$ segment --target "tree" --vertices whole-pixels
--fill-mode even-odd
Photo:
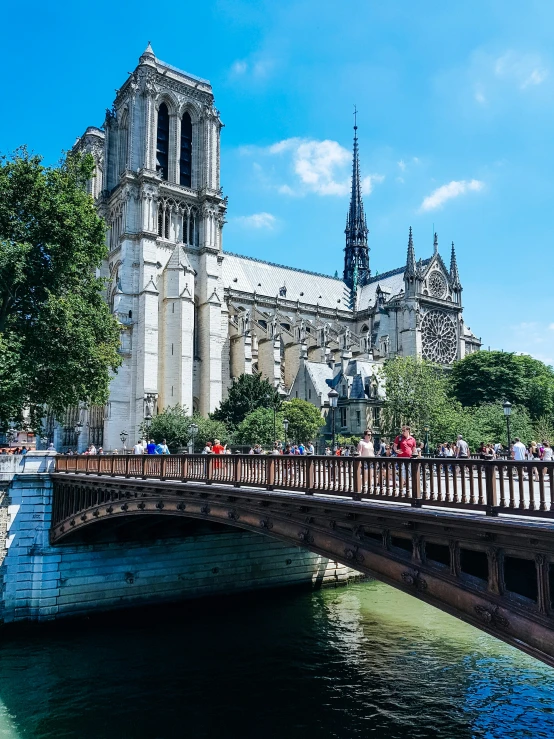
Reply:
[[[289,420],[288,437],[292,440],[306,443],[310,441],[314,441],[319,434],[321,427],[325,425],[325,421],[317,407],[307,401],[300,399],[293,399],[282,404],[282,408],[283,416]]]
[[[501,404],[484,404],[470,408],[464,408],[459,417],[459,423],[457,432],[462,434],[472,450],[477,450],[481,442],[492,443],[499,442],[507,446],[507,427],[506,420]],[[527,444],[534,439],[533,426],[527,409],[522,406],[512,406],[510,421],[511,440],[517,437]],[[449,440],[454,440],[456,436],[451,436]]]
[[[519,355],[497,351],[479,351],[468,356],[453,365],[450,377],[453,395],[465,406],[477,406],[486,403],[501,403],[505,400],[524,406],[535,420],[544,415],[551,418],[554,414],[554,369],[527,355]]]
[[[266,446],[273,445],[274,439],[274,415],[273,410],[266,408],[258,408],[246,416],[239,425],[235,434],[236,443],[249,445],[257,443]],[[275,432],[278,439],[284,439],[283,412],[276,415]]]
[[[193,439],[196,452],[201,450],[208,440],[213,442],[216,437],[224,444],[229,443],[231,436],[223,423],[196,414],[192,416],[188,415],[186,406],[177,405],[164,408],[158,415],[154,416],[149,427],[144,422],[139,429],[144,438],[152,438],[159,444],[165,437],[170,451],[176,452],[179,447],[186,447]],[[191,427],[194,423],[198,428],[192,440]]]
[[[447,377],[441,367],[430,362],[412,357],[397,357],[386,362],[381,372],[386,388],[386,398],[381,416],[381,433],[391,439],[398,434],[402,425],[410,425],[413,436],[423,440],[425,424],[429,424],[434,441],[453,439],[458,432],[461,408],[457,402],[449,398]]]
[[[24,147],[9,157],[0,158],[0,424],[21,420],[24,409],[29,410],[31,427],[38,428],[46,404],[57,415],[80,401],[101,404],[107,401],[110,377],[120,364],[118,324],[111,314],[103,295],[104,282],[95,274],[107,254],[104,223],[97,215],[92,198],[86,191],[86,182],[92,176],[94,163],[91,156],[68,155],[58,167],[44,167],[39,156],[29,154]]]
[[[549,441],[550,444],[554,443],[554,423],[552,419],[546,416],[540,416],[534,424],[533,430],[534,432],[534,440],[538,441]]]
[[[226,427],[232,431],[237,428],[247,415],[258,408],[274,408],[278,411],[281,405],[279,394],[267,379],[262,379],[261,373],[251,375],[243,374],[235,379],[229,389],[228,396],[212,414],[213,419],[225,423]]]
[[[178,447],[184,446],[188,443],[190,434],[189,429],[192,421],[189,415],[188,417],[186,406],[177,405],[165,408],[157,415],[153,417],[149,427],[144,421],[140,428],[140,432],[143,438],[154,439],[158,444],[165,438],[170,451],[175,452]]]

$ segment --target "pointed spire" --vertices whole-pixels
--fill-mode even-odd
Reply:
[[[415,251],[413,241],[412,228],[410,225],[409,231],[409,235],[406,266],[404,277],[406,279],[412,279],[416,277],[417,273],[417,269],[415,255]]]
[[[438,236],[436,232],[434,234],[434,240],[433,245],[434,255],[437,255],[438,253]]]
[[[457,263],[454,242],[452,242],[451,258],[450,267],[450,277],[453,289],[460,289],[461,285]]]
[[[154,62],[156,58],[152,47],[150,41],[148,41],[147,47],[141,56],[139,60],[142,63],[150,61]]]
[[[355,108],[352,178],[351,197],[349,210],[347,216],[345,233],[346,237],[344,274],[343,278],[349,289],[355,289],[359,285],[367,284],[370,276],[369,261],[369,251],[367,243],[368,231],[363,203],[360,178],[359,155],[357,132],[357,109]],[[355,268],[357,267],[356,284],[354,286]]]

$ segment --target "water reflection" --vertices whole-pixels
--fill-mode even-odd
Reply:
[[[68,622],[5,635],[0,648],[0,738],[39,737],[46,739],[171,739],[175,737],[338,737],[385,737],[389,739],[553,737],[554,733],[552,706],[554,672],[531,658],[438,611],[379,583],[362,583],[345,588],[314,593],[282,592],[200,602]]]

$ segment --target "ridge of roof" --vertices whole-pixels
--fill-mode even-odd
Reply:
[[[403,267],[396,268],[383,273],[379,273],[370,277],[368,284],[373,284],[371,283],[377,282],[381,279],[383,279],[399,274],[403,273],[405,270],[405,266],[401,266]],[[431,261],[431,257],[421,261],[421,264],[424,266],[428,265]]]
[[[342,278],[302,269],[285,265],[283,265],[252,257],[231,252],[223,251],[223,256],[228,255],[255,262],[265,264],[269,266],[281,268],[315,276],[334,280],[343,283]],[[348,289],[346,285],[344,289]]]

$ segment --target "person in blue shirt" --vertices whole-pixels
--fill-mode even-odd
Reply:
[[[163,439],[161,444],[157,444],[156,447],[156,454],[163,455],[169,455],[169,450],[165,439]]]
[[[153,439],[152,439],[148,442],[147,447],[147,454],[152,455],[157,454],[156,447],[156,445]]]

